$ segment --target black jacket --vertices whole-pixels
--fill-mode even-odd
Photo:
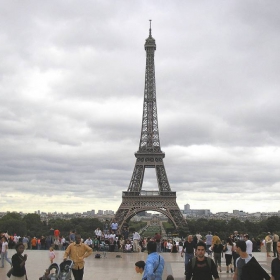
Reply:
[[[254,257],[252,257],[249,262],[245,264],[242,268],[242,274],[241,279],[244,280],[264,280],[262,279],[270,280],[270,276],[268,274],[261,266]]]

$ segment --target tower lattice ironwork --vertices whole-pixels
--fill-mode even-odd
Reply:
[[[145,85],[141,136],[140,139],[139,150],[135,153],[136,161],[131,180],[127,191],[122,193],[122,202],[114,218],[122,228],[123,223],[127,222],[135,215],[139,212],[146,211],[156,211],[162,213],[170,219],[176,228],[187,228],[187,223],[182,214],[176,202],[176,192],[171,191],[170,185],[168,180],[163,161],[165,154],[161,150],[158,126],[158,122],[156,98],[156,89],[155,74],[154,55],[156,48],[155,40],[152,35],[150,22],[149,36],[145,41],[146,58]],[[146,191],[142,190],[144,174],[146,168],[155,168],[158,187],[158,191]]]

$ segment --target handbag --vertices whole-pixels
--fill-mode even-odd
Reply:
[[[13,268],[11,268],[7,273],[7,277],[10,278],[12,274],[13,270]]]
[[[226,252],[227,250],[227,246],[226,244],[223,248],[223,252]]]

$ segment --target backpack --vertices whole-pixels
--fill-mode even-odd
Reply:
[[[101,255],[100,254],[96,254],[95,257],[96,258],[101,258]]]
[[[192,263],[192,270],[193,270],[196,264],[196,259],[197,261],[196,257],[194,257],[191,259]],[[208,265],[211,271],[211,258],[207,257],[205,257]]]

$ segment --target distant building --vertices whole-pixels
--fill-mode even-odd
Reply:
[[[103,210],[98,210],[98,214],[97,212],[98,215],[103,215]]]
[[[210,210],[208,209],[190,209],[190,205],[188,204],[187,203],[184,207],[184,214],[186,214],[188,216],[210,216],[211,214]]]

